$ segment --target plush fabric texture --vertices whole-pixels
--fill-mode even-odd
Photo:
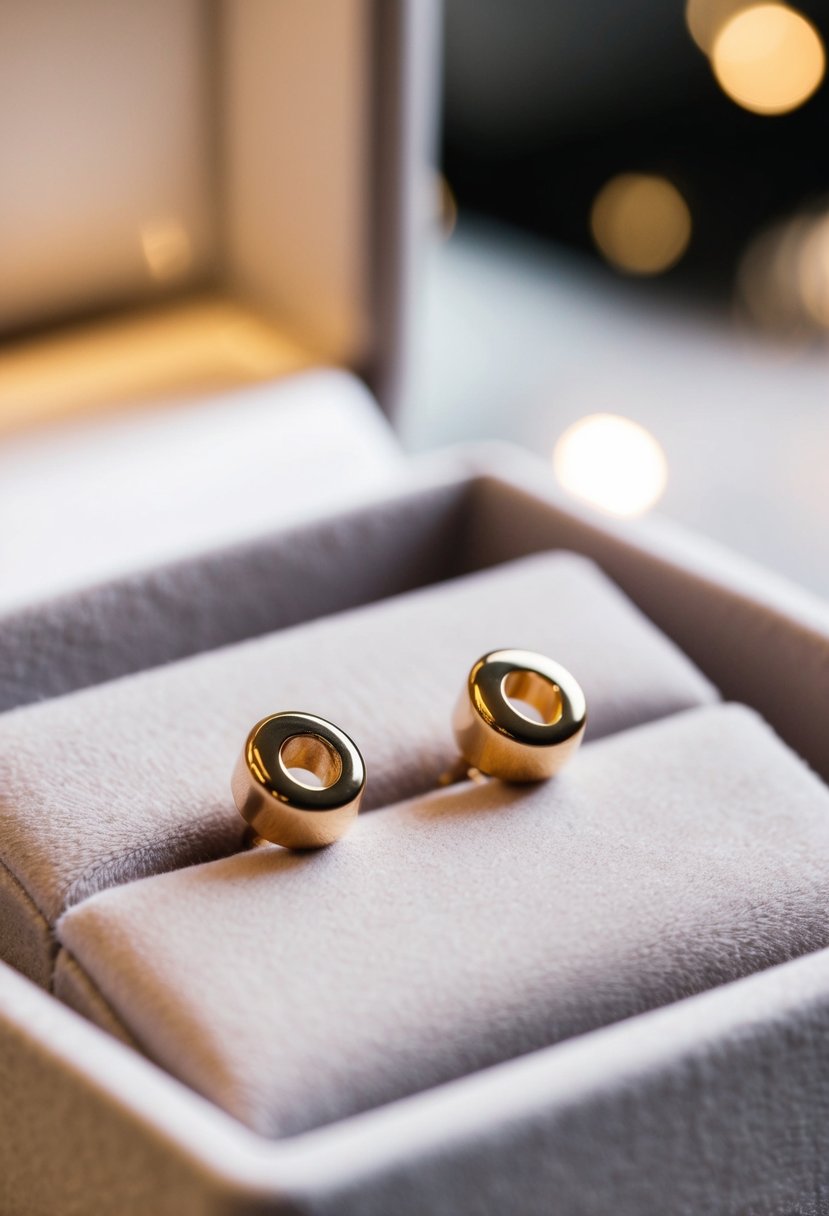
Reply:
[[[474,567],[554,546],[576,551],[596,562],[617,584],[715,682],[725,698],[756,707],[783,738],[829,783],[829,749],[826,744],[826,722],[829,715],[829,605],[823,600],[733,552],[655,515],[638,522],[611,520],[587,507],[565,502],[552,487],[545,463],[508,446],[489,462],[493,471],[507,468],[511,481],[494,476],[475,482],[466,538],[467,561]]]
[[[588,746],[556,780],[530,787],[467,783],[361,817],[351,834],[330,850],[300,856],[272,847],[111,890],[70,909],[58,926],[60,941],[147,1055],[253,1128],[274,1137],[302,1132],[817,949],[829,942],[829,792],[754,713],[740,706],[720,706],[686,713]]]
[[[0,862],[0,942],[4,961],[21,971],[34,981],[45,986],[50,984],[56,946],[52,926],[14,876]]]
[[[365,757],[368,775],[366,810],[432,788],[456,756],[449,717],[469,666],[487,648],[515,644],[552,654],[577,674],[587,693],[592,739],[714,699],[712,685],[589,563],[570,554],[538,556],[173,664],[0,716],[0,835],[3,863],[49,923],[70,905],[108,886],[228,854],[241,848],[244,825],[229,794],[230,773],[251,725],[277,709],[306,709],[332,719],[357,741]],[[0,945],[17,930],[12,922],[0,926]],[[35,956],[27,969],[33,976],[43,971],[44,959]]]
[[[169,1134],[171,1107],[182,1123],[195,1122],[217,1160],[216,1135],[209,1116],[218,1114],[194,1095],[175,1093],[179,1086],[146,1064],[145,1060],[74,1015],[52,998],[0,963],[0,1211],[5,1216],[216,1216],[254,1216],[243,1195],[236,1194],[232,1207],[228,1200],[229,1185],[212,1170],[175,1145]],[[191,1098],[185,1119],[179,1110],[183,1099]],[[235,1146],[229,1136],[222,1147],[232,1156]],[[280,1215],[288,1216],[292,1208],[279,1206]]]
[[[397,594],[462,573],[473,567],[462,563],[468,519],[469,483],[457,477],[411,486],[415,478],[405,476],[403,493],[306,524],[292,527],[141,572],[0,617],[0,711],[16,708]]]
[[[354,375],[325,368],[220,392],[186,403],[179,396],[169,403],[97,412],[63,425],[41,426],[5,437],[0,451],[0,518],[7,522],[0,535],[0,613],[132,571],[250,538],[252,523],[262,531],[280,529],[326,510],[339,510],[359,494],[387,492],[401,478],[405,457],[367,389]]]
[[[829,1158],[820,1145],[829,1091],[829,950],[802,958],[293,1139],[267,1142],[0,964],[0,1211],[31,1216],[266,1216],[505,1216],[667,1216],[825,1216],[829,1182]]]
[[[287,1143],[301,1151],[309,1172],[297,1208],[314,1216],[495,1216],[703,1216],[826,1216],[829,1196],[829,1160],[822,1148],[822,1129],[826,1126],[829,1065],[825,1046],[829,1025],[829,957],[822,951],[435,1089]]]
[[[63,1002],[89,1021],[93,1023],[134,1050],[138,1050],[137,1045],[125,1025],[105,1002],[87,975],[70,955],[65,951],[61,950],[57,952],[53,981],[53,986],[61,991]]]

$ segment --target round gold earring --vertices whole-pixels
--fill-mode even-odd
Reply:
[[[453,714],[453,729],[466,769],[512,782],[532,782],[547,779],[558,772],[578,748],[584,734],[587,716],[585,696],[577,680],[561,665],[541,654],[519,649],[503,649],[484,654],[471,669]]]
[[[267,841],[293,849],[317,848],[333,843],[346,832],[357,815],[365,786],[365,765],[359,749],[349,737],[335,725],[313,714],[285,711],[262,719],[250,731],[232,776],[231,787],[236,806],[254,834]]]

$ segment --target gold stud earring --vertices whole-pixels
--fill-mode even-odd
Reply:
[[[587,716],[585,696],[577,680],[561,665],[541,654],[519,649],[505,649],[486,653],[472,667],[453,714],[453,729],[462,758],[450,781],[470,771],[512,782],[533,782],[546,779],[557,773],[576,751],[584,734]]]
[[[236,806],[254,834],[264,840],[293,849],[317,848],[333,843],[346,832],[357,815],[365,786],[365,765],[359,749],[349,737],[335,725],[313,714],[285,711],[264,718],[251,729],[234,770],[231,786]]]

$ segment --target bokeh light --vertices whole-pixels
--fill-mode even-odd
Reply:
[[[759,114],[782,114],[795,109],[804,103],[820,85],[825,72],[825,51],[820,37],[814,26],[797,11],[779,3],[764,3],[740,10],[720,29],[711,52],[712,67],[719,84],[729,97],[744,108]]]
[[[615,176],[600,190],[593,204],[590,220],[591,231],[596,245],[605,258],[618,269],[630,274],[651,275],[662,273],[677,263],[687,248],[691,234],[691,215],[685,200],[675,186],[661,176],[629,173]]]
[[[728,20],[741,10],[751,6],[752,0],[687,0],[685,15],[688,29],[694,40],[703,52],[710,55],[718,34]]]
[[[553,468],[559,484],[571,494],[614,515],[629,517],[645,514],[660,498],[666,488],[668,474],[667,461],[663,450],[657,441],[644,427],[622,416],[604,413],[587,416],[570,426],[559,438],[553,454]]]
[[[736,296],[740,311],[754,325],[778,338],[789,340],[803,338],[809,326],[805,325],[797,270],[806,223],[802,218],[795,218],[769,226],[751,240],[741,259],[736,278]]]
[[[799,245],[796,269],[796,278],[805,314],[820,328],[829,330],[829,215],[815,216],[806,227]]]
[[[753,239],[742,258],[737,279],[737,302],[749,319],[778,338],[808,338],[829,332],[829,212],[820,209],[797,214],[766,229]]]
[[[193,249],[191,239],[184,225],[173,216],[145,223],[140,232],[141,249],[148,269],[152,277],[159,282],[167,283],[179,280],[185,277],[193,262]]]

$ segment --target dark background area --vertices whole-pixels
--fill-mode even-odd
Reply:
[[[706,57],[688,33],[684,4],[675,0],[655,4],[650,0],[445,0],[444,115],[442,138],[444,172],[461,208],[506,222],[596,256],[588,225],[591,205],[600,187],[615,174],[629,171],[662,174],[678,187],[692,211],[693,231],[690,247],[680,263],[657,280],[642,281],[641,291],[675,289],[695,294],[711,304],[726,304],[731,298],[737,265],[751,239],[772,222],[824,200],[829,185],[825,150],[829,116],[829,90],[823,86],[806,104],[786,115],[763,116],[743,110],[721,91]],[[827,38],[827,5],[806,2],[796,6]]]

